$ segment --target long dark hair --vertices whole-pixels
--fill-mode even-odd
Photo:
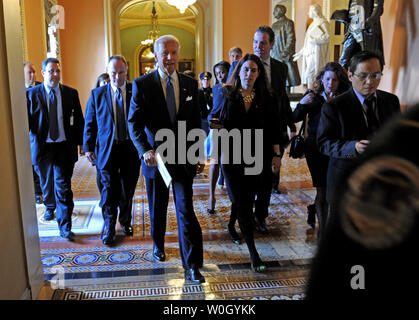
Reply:
[[[100,84],[103,80],[110,79],[110,77],[108,73],[102,73],[98,78],[96,82],[95,88],[97,88],[101,86]]]
[[[213,66],[213,72],[215,76],[215,84],[216,84],[220,83],[217,78],[215,69],[218,67],[221,68],[223,68],[226,72],[228,74],[230,67],[230,63],[229,63],[226,61],[221,61],[219,62]]]
[[[258,67],[259,74],[254,84],[253,88],[255,91],[255,99],[259,102],[269,96],[269,92],[267,86],[267,82],[265,69],[262,62],[259,57],[253,54],[248,53],[241,59],[235,68],[233,73],[229,82],[226,86],[229,87],[229,91],[228,98],[232,99],[236,99],[239,97],[241,85],[240,75],[240,71],[244,63],[250,60],[256,63]]]
[[[322,81],[323,76],[327,71],[334,72],[337,77],[339,84],[336,93],[338,95],[348,90],[352,86],[349,80],[346,72],[344,68],[339,64],[335,62],[328,62],[316,77],[314,85],[314,91],[316,94],[320,94],[324,91],[324,87]]]

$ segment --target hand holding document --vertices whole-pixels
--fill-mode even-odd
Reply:
[[[160,154],[156,152],[156,156],[157,164],[158,169],[168,189],[170,186],[170,184],[172,180],[172,178],[166,167]]]

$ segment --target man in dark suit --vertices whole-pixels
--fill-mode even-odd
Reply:
[[[213,106],[213,95],[212,91],[211,82],[212,74],[209,72],[203,72],[199,74],[199,78],[201,83],[201,87],[198,92],[199,98],[199,102],[201,113],[201,128],[205,131],[208,136],[209,133],[209,125],[207,119],[208,115],[211,111]]]
[[[292,112],[289,99],[286,93],[286,81],[288,73],[288,68],[285,64],[271,57],[270,53],[275,41],[275,35],[272,29],[268,26],[262,26],[256,29],[253,40],[253,51],[263,62],[267,76],[268,86],[277,97],[279,102],[280,114],[282,123],[278,124],[282,129],[283,135],[283,141],[282,146],[284,146],[288,140],[287,125],[290,129],[293,136],[297,130],[293,121]],[[256,230],[262,233],[268,233],[268,231],[265,220],[268,215],[268,209],[270,202],[271,192],[279,193],[278,187],[280,176],[280,169],[277,173],[273,173],[271,181],[266,181],[266,186],[257,192],[257,199],[255,203],[255,222]]]
[[[342,188],[348,173],[357,163],[360,154],[364,152],[368,145],[371,138],[385,122],[400,113],[400,105],[397,96],[377,89],[381,79],[383,66],[378,55],[364,51],[355,55],[351,60],[348,76],[353,88],[324,104],[322,108],[317,135],[317,140],[320,151],[330,157],[328,169],[326,197],[330,207],[330,215],[333,216],[336,212],[336,199],[343,192]]]
[[[46,208],[45,219],[52,220],[56,208],[56,217],[60,232],[60,236],[69,240],[74,240],[74,234],[71,230],[72,224],[71,218],[74,206],[73,195],[71,188],[71,178],[73,173],[74,165],[78,158],[77,145],[82,146],[84,120],[78,96],[78,92],[74,89],[64,85],[59,84],[60,78],[60,72],[59,61],[54,58],[48,58],[42,62],[42,74],[45,82],[26,91],[32,162],[39,176],[44,199],[44,204]]]
[[[313,260],[306,295],[307,299],[321,302],[334,300],[349,301],[358,305],[362,301],[376,301],[394,304],[399,298],[406,301],[407,295],[397,294],[419,286],[419,278],[417,274],[418,264],[407,258],[407,254],[413,252],[417,255],[419,242],[418,187],[419,159],[416,147],[417,143],[419,116],[419,103],[414,106],[409,106],[401,116],[393,116],[373,138],[369,146],[359,157],[359,161],[344,183],[344,190],[339,196],[339,214],[331,218],[328,224],[327,233],[319,245],[316,255]]]
[[[112,56],[108,62],[107,70],[111,80],[107,85],[92,90],[86,109],[86,119],[84,131],[84,151],[89,161],[96,164],[102,184],[101,193],[102,213],[105,223],[105,230],[102,240],[105,245],[110,245],[114,243],[116,222],[119,208],[119,222],[125,235],[132,236],[133,232],[131,223],[132,217],[132,201],[139,175],[140,163],[137,151],[129,137],[127,126],[127,118],[132,92],[132,85],[126,82],[127,72],[127,64],[124,56]]]
[[[24,66],[25,88],[27,89],[35,86],[40,84],[42,82],[36,81],[36,70],[32,63],[30,62],[26,62],[25,61]],[[35,193],[35,200],[37,204],[41,204],[43,203],[42,198],[43,198],[42,191],[40,184],[40,180],[38,175],[35,170],[34,165],[33,168],[34,189]]]
[[[186,135],[191,129],[200,128],[201,124],[197,82],[189,77],[175,71],[179,58],[179,42],[174,36],[168,35],[159,38],[155,43],[154,50],[159,68],[154,72],[133,80],[133,92],[128,121],[128,125],[131,138],[135,145],[142,161],[142,172],[145,177],[150,214],[151,226],[151,236],[153,240],[153,255],[155,259],[161,261],[165,261],[164,242],[169,191],[157,167],[157,155],[156,150],[163,142],[156,140],[156,135],[163,129],[170,130],[178,142],[178,126],[186,123]],[[166,166],[171,176],[178,224],[179,246],[180,254],[185,272],[185,279],[200,283],[205,281],[199,270],[203,264],[203,254],[202,231],[193,209],[192,192],[193,179],[197,171],[201,172],[204,166],[194,164],[186,159],[182,160],[183,155],[179,151],[181,145],[173,145],[174,152],[168,152],[168,158],[175,156],[176,161],[166,162]],[[188,147],[193,143],[187,142]]]

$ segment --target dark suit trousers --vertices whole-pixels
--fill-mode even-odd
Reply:
[[[42,191],[40,183],[40,179],[37,173],[36,172],[34,165],[33,168],[33,173],[34,187],[34,191],[35,195],[40,196],[42,196]]]
[[[178,228],[179,248],[182,264],[185,269],[195,267],[200,268],[203,264],[203,245],[201,228],[193,208],[192,188],[193,178],[186,176],[181,178],[173,178],[172,182],[174,199],[175,203]],[[167,216],[167,211],[169,196],[169,191],[159,173],[156,178],[146,178],[146,186],[148,199],[151,225],[151,236],[156,247],[161,250],[164,250],[164,246]]]
[[[72,226],[71,218],[74,206],[73,195],[71,188],[71,179],[73,174],[74,162],[68,160],[68,145],[66,141],[61,143],[47,143],[46,146],[45,152],[38,164],[34,167],[40,178],[40,183],[44,197],[43,201],[47,209],[56,210],[56,218],[60,231],[70,231]]]
[[[130,224],[132,219],[132,208],[133,198],[140,171],[140,162],[135,149],[129,141],[118,144],[114,143],[109,160],[105,168],[99,170],[98,178],[99,178],[102,186],[101,193],[101,198],[102,212],[104,220],[114,226],[118,215],[118,206],[119,208],[119,223],[122,225]]]

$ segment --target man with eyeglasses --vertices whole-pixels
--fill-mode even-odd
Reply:
[[[61,237],[73,241],[75,237],[72,231],[72,216],[74,205],[71,187],[71,180],[75,163],[78,159],[77,145],[81,148],[83,141],[83,134],[84,120],[77,90],[64,85],[60,84],[60,62],[54,58],[47,58],[42,63],[42,72],[44,83],[26,90],[32,163],[39,177],[43,195],[43,200],[46,210],[43,219],[47,221],[54,219],[54,213],[56,209],[56,217]]]
[[[383,66],[379,57],[374,53],[364,51],[352,56],[348,73],[349,80],[353,83],[351,89],[323,105],[317,135],[317,141],[321,152],[330,157],[327,179],[327,200],[330,206],[330,218],[335,219],[337,209],[336,199],[342,192],[347,175],[358,162],[361,155],[365,150],[374,134],[389,120],[400,113],[399,99],[395,95],[377,89],[380,83]]]

